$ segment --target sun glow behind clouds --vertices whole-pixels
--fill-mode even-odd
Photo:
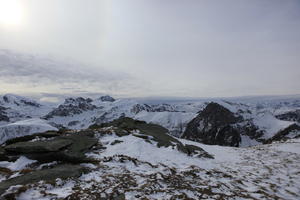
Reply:
[[[24,10],[22,4],[20,0],[0,0],[0,25],[7,26],[17,26],[22,24],[24,16]]]

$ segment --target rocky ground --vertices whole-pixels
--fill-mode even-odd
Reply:
[[[153,134],[152,130],[165,130],[158,127],[146,124],[142,122],[127,119],[123,122],[118,121],[98,127],[83,131],[74,131],[52,132],[19,138],[8,141],[2,147],[0,154],[3,161],[0,162],[0,190],[2,194],[2,199],[300,199],[300,139],[297,139],[245,148],[225,147],[201,144],[168,136],[160,137]]]

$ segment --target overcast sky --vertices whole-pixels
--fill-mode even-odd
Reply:
[[[10,1],[15,1],[14,5],[9,7],[13,16],[0,15],[0,48],[28,54],[48,56],[85,64],[67,65],[50,65],[46,68],[37,64],[24,66],[18,65],[11,67],[0,60],[0,92],[42,92],[61,93],[78,91],[106,93],[118,96],[157,96],[220,97],[252,95],[300,94],[300,0],[186,0],[0,0],[0,7],[8,6]],[[47,78],[40,75],[47,72]]]

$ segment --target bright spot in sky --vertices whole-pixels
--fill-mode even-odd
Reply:
[[[19,25],[22,23],[24,11],[20,0],[0,0],[0,25],[14,26]]]

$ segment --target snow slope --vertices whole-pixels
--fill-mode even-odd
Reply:
[[[284,143],[277,143],[246,148],[223,147],[219,146],[205,145],[185,140],[180,142],[196,145],[204,149],[209,153],[214,155],[215,159],[205,159],[190,157],[171,148],[158,148],[153,144],[147,143],[143,139],[131,136],[118,137],[114,135],[103,136],[98,139],[107,149],[91,151],[88,155],[99,161],[99,163],[81,165],[91,168],[89,172],[76,179],[71,179],[63,181],[59,179],[54,185],[46,184],[42,182],[32,185],[30,189],[20,194],[17,199],[52,199],[65,198],[96,199],[100,197],[108,199],[119,195],[127,199],[140,199],[144,198],[151,199],[234,199],[300,199],[300,194],[300,139],[290,140]],[[122,143],[112,144],[117,138]]]
[[[83,176],[81,181],[82,187],[92,188],[93,186],[102,182],[105,176],[110,173],[118,175],[130,172],[130,176],[134,177],[138,184],[137,188],[142,188],[146,185],[150,186],[149,191],[157,191],[141,195],[151,199],[168,199],[177,194],[185,194],[188,198],[199,199],[205,198],[212,199],[219,199],[217,198],[229,199],[298,199],[300,192],[300,178],[298,174],[300,173],[300,163],[299,159],[300,139],[291,140],[286,143],[276,143],[269,145],[262,145],[246,148],[221,147],[219,146],[205,145],[194,142],[183,140],[181,142],[195,145],[201,147],[209,153],[214,155],[215,159],[203,159],[188,157],[183,154],[174,153],[176,151],[168,148],[156,148],[152,145],[144,142],[131,136],[126,136],[121,144],[109,145],[115,138],[109,136],[99,140],[106,145],[107,149],[99,154],[95,153],[91,155],[99,159],[106,157],[114,157],[113,162],[102,163],[110,169],[104,172],[102,171],[95,171]],[[116,157],[119,155],[124,155],[146,163],[134,165],[132,162],[120,162]],[[134,189],[126,192],[126,199],[133,198],[142,193]],[[172,184],[163,178],[169,178],[175,181],[179,181],[180,185]],[[96,184],[88,184],[87,185],[86,181],[91,181]],[[155,186],[155,184],[161,185],[162,190]],[[157,167],[150,167],[148,162]],[[171,168],[176,172],[169,172]]]

